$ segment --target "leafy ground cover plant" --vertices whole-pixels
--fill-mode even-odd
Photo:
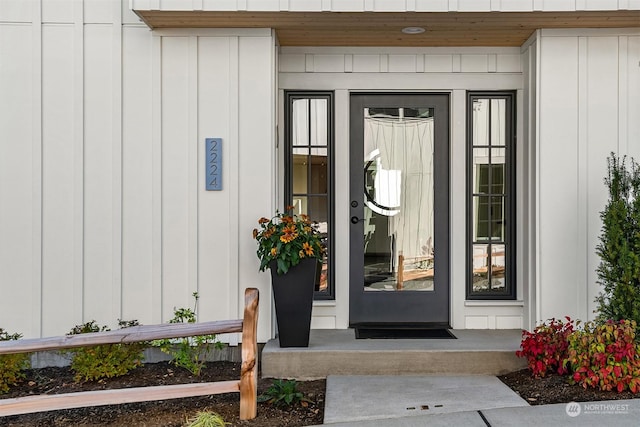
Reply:
[[[621,392],[627,389],[634,393],[640,392],[640,344],[636,343],[635,321],[622,320],[617,322],[608,321],[600,326],[590,322],[585,324],[583,330],[574,331],[568,338],[568,356],[565,363],[573,373],[569,379],[572,384],[578,383],[585,388],[592,387],[609,391],[614,390]]]
[[[201,336],[187,337],[176,339],[166,339],[153,341],[152,345],[159,348],[162,351],[172,357],[172,362],[177,366],[187,369],[194,375],[199,376],[206,362],[207,357],[215,348],[220,349],[224,346],[217,339],[216,335],[199,335]],[[168,323],[196,323],[197,319],[197,304],[199,297],[198,293],[194,291],[194,308],[182,308],[174,309],[174,316]]]
[[[0,394],[8,392],[10,386],[15,385],[24,378],[23,370],[29,368],[30,364],[29,354],[23,353],[11,354],[0,355]],[[19,340],[23,335],[16,333],[10,334],[0,327],[0,341]]]
[[[71,368],[75,373],[75,381],[92,381],[124,375],[133,369],[141,365],[143,360],[143,353],[146,343],[141,342],[128,344],[110,344],[77,348],[63,351],[72,356]],[[106,331],[110,329],[105,326],[100,326],[93,320],[84,324],[75,326],[68,335]],[[140,325],[136,320],[130,321],[118,320],[120,328]]]
[[[258,397],[258,402],[266,402],[278,406],[290,406],[299,403],[305,405],[311,401],[304,397],[303,393],[298,391],[297,386],[297,382],[294,380],[284,380],[276,379],[273,383],[265,392]]]
[[[574,321],[567,317],[565,322],[559,319],[550,319],[535,328],[532,333],[523,329],[521,345],[521,350],[517,351],[516,355],[527,359],[528,366],[534,377],[543,377],[549,372],[556,372],[564,375],[567,371],[563,362],[567,358],[568,338],[574,330]]]
[[[199,411],[194,417],[187,419],[187,427],[224,427],[229,424],[224,421],[223,417],[218,414],[214,412],[206,411]]]

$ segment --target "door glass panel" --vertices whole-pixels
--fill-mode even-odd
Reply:
[[[364,108],[364,219],[364,291],[434,291],[434,108]]]
[[[482,245],[473,244],[473,291],[481,293],[485,292],[500,291],[504,290],[506,286],[505,269],[505,244]]]
[[[505,127],[506,119],[506,99],[491,99],[491,110],[490,114],[491,120],[491,146],[505,146],[506,142],[505,138],[506,132],[506,125]]]
[[[330,101],[326,96],[316,98],[306,98],[292,99],[290,104],[289,139],[291,145],[289,170],[291,190],[290,201],[294,213],[307,215],[317,224],[322,236],[322,241],[325,251],[321,273],[318,277],[315,290],[328,294],[330,290],[329,275],[329,200],[330,188],[329,147],[331,138],[330,117],[329,113]]]

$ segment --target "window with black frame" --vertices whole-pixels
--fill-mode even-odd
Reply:
[[[515,177],[514,173],[515,159],[515,94],[511,92],[469,92],[467,100],[467,232],[467,299],[515,299],[515,230],[514,226],[515,210]]]
[[[321,271],[316,284],[315,293],[316,299],[334,299],[332,249],[333,234],[332,215],[333,210],[332,171],[332,149],[334,136],[333,123],[333,92],[309,92],[287,91],[285,95],[285,203],[294,208],[294,213],[308,215],[312,221],[317,222],[326,249]]]

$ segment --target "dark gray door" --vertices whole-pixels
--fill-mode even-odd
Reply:
[[[351,94],[350,106],[350,326],[368,325],[449,327],[449,96],[445,94]]]

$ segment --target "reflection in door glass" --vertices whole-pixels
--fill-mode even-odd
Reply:
[[[329,253],[332,249],[329,244],[329,145],[330,139],[329,116],[329,100],[325,98],[301,98],[293,100],[291,110],[291,155],[290,164],[291,186],[290,203],[294,209],[294,213],[307,215],[318,224],[325,250],[325,255],[322,261],[322,270],[315,288],[317,292],[329,293]]]
[[[364,286],[366,291],[434,291],[434,167],[433,163],[434,145],[433,108],[364,108]]]

